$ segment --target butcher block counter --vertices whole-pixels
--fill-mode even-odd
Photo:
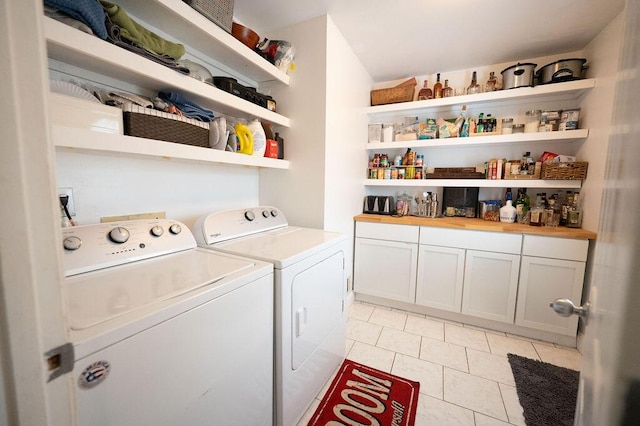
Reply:
[[[475,230],[495,232],[524,234],[525,235],[536,235],[550,237],[596,240],[597,234],[584,229],[577,228],[557,227],[538,227],[513,223],[497,222],[474,218],[454,217],[429,218],[414,216],[406,216],[398,217],[389,215],[361,214],[354,217],[355,222],[365,222],[436,227],[466,230]]]

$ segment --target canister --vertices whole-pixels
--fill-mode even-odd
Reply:
[[[382,124],[382,141],[385,142],[392,142],[393,140],[393,136],[394,132],[393,127],[393,123],[386,123]]]
[[[524,133],[524,124],[513,124],[512,131],[512,133],[516,134],[519,133]]]
[[[529,133],[538,132],[540,123],[541,115],[541,110],[530,110],[525,113],[526,118],[525,119],[524,133]]]
[[[501,133],[504,134],[511,134],[513,129],[513,118],[506,118],[502,119],[502,129]]]

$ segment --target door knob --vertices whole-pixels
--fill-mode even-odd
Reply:
[[[577,315],[582,318],[586,321],[588,316],[590,305],[588,301],[584,306],[576,306],[571,300],[567,299],[557,299],[550,303],[550,307],[558,314],[564,317],[568,317],[572,315]]]

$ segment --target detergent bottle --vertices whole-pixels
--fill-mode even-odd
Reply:
[[[251,132],[253,139],[253,155],[262,157],[265,155],[266,145],[266,135],[262,125],[259,120],[255,119],[249,123],[248,127]]]
[[[237,122],[234,127],[239,148],[238,148],[237,152],[245,154],[252,155],[254,151],[254,145],[252,133],[248,127],[242,123]]]

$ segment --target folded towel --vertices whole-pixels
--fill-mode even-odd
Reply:
[[[161,37],[138,23],[129,17],[122,7],[103,0],[99,0],[112,23],[120,27],[121,31],[120,37],[133,42],[139,46],[159,55],[166,54],[177,60],[184,55],[185,51],[184,46],[181,44],[171,42]]]
[[[171,56],[164,54],[160,55],[138,46],[133,42],[128,41],[122,38],[121,35],[122,29],[118,26],[112,23],[108,15],[106,18],[106,26],[108,33],[107,40],[117,46],[125,49],[158,63],[173,69],[184,74],[189,74],[189,69],[185,67],[178,65],[177,61]]]
[[[107,33],[105,23],[105,13],[103,8],[97,0],[44,0],[44,4],[55,8],[84,23],[91,28],[96,35],[102,39],[107,39]]]
[[[161,92],[158,93],[158,97],[162,100],[176,106],[182,113],[186,117],[198,119],[205,122],[211,122],[214,117],[214,115],[212,111],[205,109],[188,100],[181,95],[175,92]]]

